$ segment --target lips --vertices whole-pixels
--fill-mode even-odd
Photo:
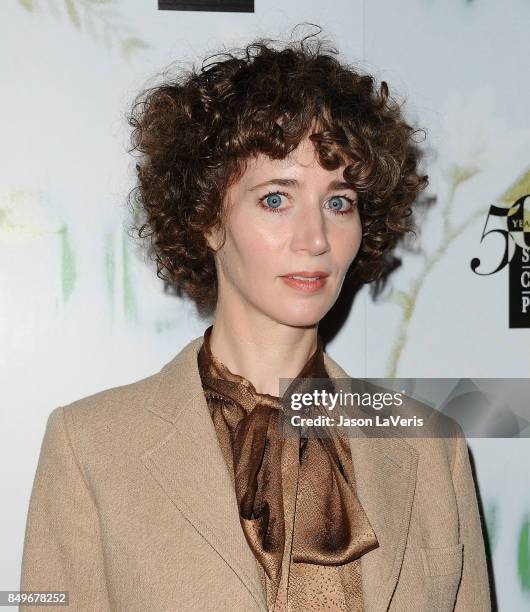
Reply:
[[[321,271],[299,271],[290,273],[281,277],[285,284],[299,292],[306,294],[314,294],[321,290],[326,285],[328,273]]]
[[[329,273],[322,271],[316,270],[318,271],[297,271],[293,272],[283,275],[283,277],[296,279],[303,280],[315,280],[328,277]]]

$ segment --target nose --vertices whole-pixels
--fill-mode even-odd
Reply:
[[[293,218],[292,251],[306,251],[312,255],[319,255],[328,251],[330,247],[327,232],[326,221],[324,211],[318,203],[313,206],[302,207],[297,219]]]

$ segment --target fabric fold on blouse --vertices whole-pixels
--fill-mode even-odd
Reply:
[[[362,611],[362,586],[359,558],[380,545],[355,492],[354,474],[348,439],[335,436],[325,437],[286,437],[282,432],[282,405],[280,397],[257,392],[250,381],[233,373],[211,353],[210,340],[212,325],[205,330],[203,344],[198,354],[198,364],[203,388],[223,454],[234,484],[242,530],[257,561],[270,610],[280,611],[311,610],[347,610]],[[318,346],[299,373],[296,379],[329,378],[325,368],[322,340],[318,334]]]

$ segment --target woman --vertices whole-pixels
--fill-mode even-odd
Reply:
[[[22,590],[66,590],[74,610],[160,611],[341,610],[431,610],[486,611],[490,609],[484,546],[467,451],[463,437],[418,439],[282,436],[279,378],[348,378],[348,374],[324,352],[317,326],[346,286],[377,281],[394,265],[392,250],[400,236],[411,229],[410,206],[428,180],[416,172],[419,153],[397,104],[391,102],[385,82],[377,92],[372,76],[362,75],[306,41],[278,50],[262,39],[237,53],[143,92],[130,114],[134,147],[142,153],[134,202],[142,218],[139,236],[148,237],[160,277],[196,302],[199,314],[214,313],[214,322],[157,373],[132,384],[106,390],[54,410],[49,417],[31,497],[22,567]]]

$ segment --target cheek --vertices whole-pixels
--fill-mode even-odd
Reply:
[[[235,223],[233,227],[233,238],[238,250],[242,257],[253,259],[258,259],[267,261],[266,257],[270,254],[278,253],[280,246],[283,242],[282,233],[278,231],[278,227],[268,227],[264,225],[259,226],[256,222],[252,223]]]
[[[332,252],[334,252],[336,261],[342,268],[347,268],[355,258],[359,251],[362,237],[362,228],[360,221],[350,228],[336,228],[330,239]]]
[[[234,219],[230,229],[230,238],[232,254],[238,261],[240,270],[244,271],[267,270],[278,266],[283,243],[284,239],[276,226],[276,232],[271,228],[260,226],[255,222],[253,223],[246,222],[242,219]]]

